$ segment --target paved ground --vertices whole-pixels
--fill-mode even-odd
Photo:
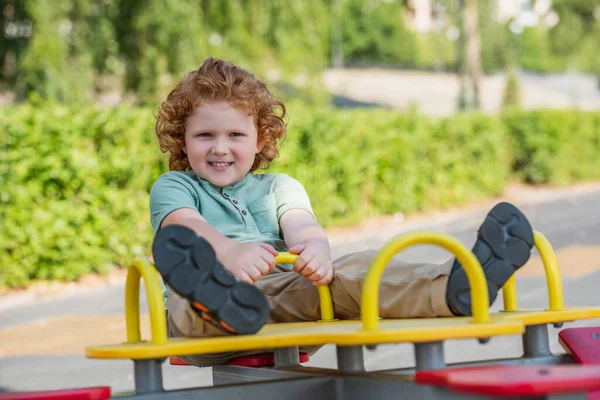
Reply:
[[[85,346],[123,341],[125,337],[123,313],[123,286],[119,284],[111,287],[96,288],[55,299],[17,306],[0,308],[0,390],[24,390],[47,389],[95,385],[111,385],[114,392],[133,390],[133,369],[130,361],[101,361],[84,359],[82,353]],[[522,207],[536,229],[544,232],[556,248],[563,273],[565,302],[569,305],[585,305],[600,306],[597,289],[600,285],[600,184],[581,191],[554,191],[529,193],[513,190],[512,199]],[[475,231],[492,203],[471,207],[467,210],[458,210],[399,221],[379,221],[376,227],[367,227],[361,232],[338,230],[332,232],[332,243],[334,256],[363,249],[380,247],[391,238],[403,232],[418,229],[432,229],[453,235],[470,247],[475,239]],[[446,342],[446,358],[448,362],[517,356],[521,353],[520,336],[496,338],[483,347],[472,340]],[[517,284],[519,305],[525,307],[544,307],[548,302],[539,258],[533,257],[532,261],[520,271]],[[372,352],[366,352],[367,369],[374,370],[395,368],[414,364],[410,345],[385,345]],[[164,365],[165,387],[170,389],[212,384],[210,368],[202,369]],[[439,261],[448,256],[442,250],[429,246],[419,246],[402,253],[402,259]],[[312,358],[310,365],[335,367],[335,352],[331,346],[326,346]],[[556,340],[557,329],[551,328],[552,349],[562,351]],[[577,322],[568,326],[598,325],[599,320]],[[501,297],[492,308],[497,310],[501,304]],[[147,318],[143,317],[143,327],[147,328]]]
[[[449,116],[456,111],[457,100],[460,84],[456,74],[390,70],[374,68],[365,69],[331,69],[325,72],[323,79],[324,85],[331,93],[340,96],[335,102],[341,105],[368,105],[379,104],[403,111],[415,106],[422,113],[439,116]],[[597,76],[576,73],[564,74],[539,74],[523,72],[519,74],[521,104],[524,109],[557,108],[579,108],[585,110],[600,110],[600,90]],[[496,113],[501,109],[506,77],[503,73],[481,77],[481,108],[483,112]]]

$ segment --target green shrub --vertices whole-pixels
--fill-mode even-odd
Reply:
[[[497,119],[479,115],[460,115],[450,119],[435,120],[416,114],[404,114],[383,110],[338,111],[331,109],[301,109],[291,109],[290,133],[284,145],[281,158],[273,165],[273,170],[289,173],[304,183],[320,221],[326,225],[354,223],[373,215],[415,211],[430,207],[438,207],[462,203],[474,197],[488,196],[501,193],[509,172],[508,144],[505,133]]]
[[[50,104],[29,104],[0,110],[0,150],[0,217],[2,233],[0,243],[0,286],[25,286],[30,279],[72,280],[89,271],[102,272],[115,263],[122,265],[134,255],[146,254],[150,242],[147,228],[148,206],[148,190],[153,181],[162,171],[161,155],[156,151],[152,129],[152,116],[151,111],[124,107],[108,109],[72,108]]]
[[[532,183],[562,184],[600,178],[600,113],[550,111],[528,112],[511,110],[500,117],[469,113],[442,119],[434,119],[414,113],[403,114],[383,109],[339,110],[290,103],[289,133],[279,159],[273,163],[271,172],[286,172],[305,184],[320,222],[327,226],[355,223],[366,217],[444,207],[501,194],[505,184],[515,176]],[[148,193],[155,179],[166,170],[164,157],[158,149],[154,135],[152,110],[139,108],[71,108],[61,105],[35,102],[0,109],[0,286],[25,287],[32,279],[73,280],[88,272],[102,272],[114,265],[125,265],[133,256],[148,255],[152,236],[148,212]]]
[[[503,121],[507,128],[509,134],[514,141],[514,172],[527,183],[538,184],[565,185],[573,182],[600,179],[600,112],[594,112],[545,110],[528,112],[506,112],[503,117]]]

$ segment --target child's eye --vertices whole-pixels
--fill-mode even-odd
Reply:
[[[210,137],[211,135],[210,133],[206,132],[202,132],[197,134],[196,133],[196,137]]]
[[[234,136],[243,136],[243,134],[239,132],[233,132],[229,135]]]

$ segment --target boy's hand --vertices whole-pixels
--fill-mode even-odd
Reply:
[[[313,282],[314,286],[329,284],[333,277],[333,267],[328,246],[324,242],[317,240],[311,240],[304,244],[292,246],[288,251],[292,254],[298,254],[298,258],[294,265],[293,270]]]
[[[243,281],[252,284],[263,276],[268,274],[275,267],[276,263],[275,257],[278,253],[273,246],[265,243],[254,242],[240,243],[236,241],[220,259],[226,269],[236,278],[240,281]]]

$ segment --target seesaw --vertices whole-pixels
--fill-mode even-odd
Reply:
[[[503,287],[504,309],[496,314],[489,314],[489,300],[484,274],[475,256],[454,238],[432,232],[415,232],[400,236],[384,246],[370,266],[363,286],[360,320],[342,321],[334,319],[332,299],[327,286],[320,287],[321,321],[272,324],[264,326],[258,333],[252,335],[205,338],[168,338],[162,293],[158,273],[148,261],[135,260],[128,269],[125,299],[127,342],[86,348],[86,357],[105,359],[132,359],[134,366],[135,394],[120,394],[118,398],[169,399],[199,398],[298,399],[364,399],[368,398],[447,399],[477,399],[516,396],[520,398],[584,398],[600,388],[600,365],[577,365],[572,355],[554,355],[550,352],[547,325],[559,326],[566,322],[600,317],[600,308],[581,307],[569,308],[564,306],[560,272],[553,248],[539,231],[534,234],[535,244],[543,260],[547,280],[549,304],[547,309],[520,309],[517,305],[515,281],[511,280]],[[394,255],[406,248],[418,244],[431,244],[441,246],[455,255],[464,267],[470,284],[472,300],[472,317],[381,320],[378,313],[378,287],[385,266]],[[162,363],[169,357],[171,364],[180,365],[179,356],[244,350],[266,350],[264,355],[230,360],[229,365],[213,367],[213,387],[165,391],[162,382]],[[523,357],[482,362],[445,365],[443,343],[447,340],[474,338],[485,344],[493,337],[517,334],[523,336]],[[362,347],[372,348],[382,343],[413,343],[415,350],[415,368],[372,372],[365,372]],[[336,345],[337,369],[306,367],[300,365],[308,356],[299,354],[299,346]],[[72,397],[68,392],[41,392],[0,394],[0,400],[7,398],[53,399],[58,398],[104,399],[110,397],[109,388],[88,388],[90,393],[77,391],[78,397]],[[150,316],[151,336],[149,341],[142,340],[140,332],[139,303],[139,279],[144,278]],[[295,257],[289,254],[278,257],[277,262],[286,263],[293,262]]]

